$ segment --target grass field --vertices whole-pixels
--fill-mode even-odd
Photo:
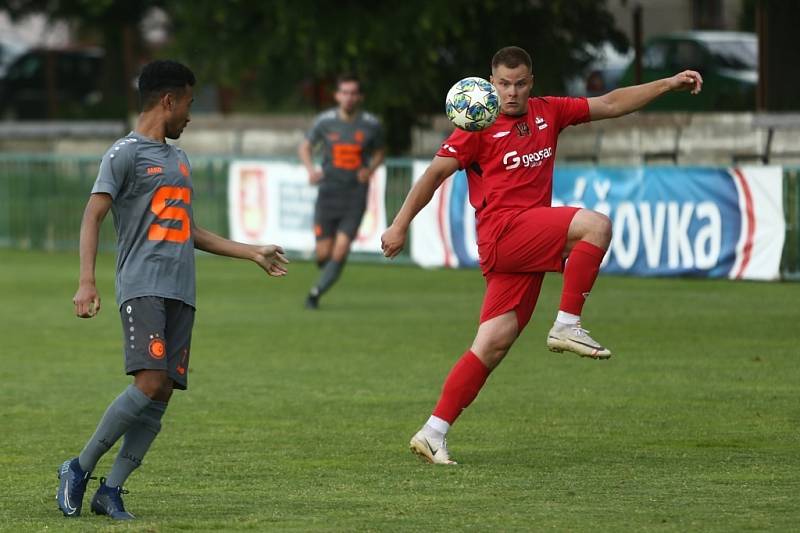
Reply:
[[[602,277],[585,312],[586,325],[616,352],[608,363],[549,353],[543,343],[558,302],[560,277],[551,275],[529,328],[451,433],[450,446],[459,467],[430,467],[407,452],[407,440],[430,413],[445,374],[473,337],[483,282],[476,271],[426,271],[410,267],[351,264],[318,313],[302,310],[303,295],[317,273],[310,263],[293,264],[287,279],[267,279],[253,264],[211,257],[198,258],[198,310],[192,354],[189,392],[175,394],[161,433],[142,467],[129,479],[126,504],[140,519],[121,525],[88,513],[89,490],[83,517],[68,521],[55,509],[56,465],[79,452],[108,403],[130,382],[122,373],[121,334],[113,299],[113,257],[104,255],[98,261],[99,284],[105,307],[95,320],[77,320],[70,309],[78,271],[76,255],[0,251],[0,421],[0,529],[9,531],[354,530],[425,530],[688,531],[796,530],[800,520],[800,284],[622,278]],[[114,455],[103,458],[95,474],[106,475]]]

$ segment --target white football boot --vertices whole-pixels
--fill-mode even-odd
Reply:
[[[606,359],[610,358],[612,354],[610,350],[599,343],[589,336],[589,331],[582,328],[580,323],[573,325],[566,325],[556,322],[549,332],[547,340],[547,345],[550,350],[554,352],[562,352],[567,351],[575,353],[583,357],[587,357],[595,359]]]
[[[422,428],[411,439],[409,445],[411,451],[424,460],[432,464],[454,465],[458,463],[450,459],[445,436],[440,439],[433,438],[427,434]]]

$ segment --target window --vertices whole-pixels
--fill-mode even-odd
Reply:
[[[674,46],[672,66],[673,70],[691,69],[703,72],[706,68],[706,64],[705,55],[703,51],[697,43],[690,41],[677,41]]]
[[[721,67],[739,70],[757,70],[758,66],[758,62],[757,39],[752,40],[710,41],[707,45],[715,62]]]
[[[643,54],[642,63],[642,67],[649,69],[656,69],[660,70],[666,68],[666,64],[667,48],[665,42],[656,42],[648,46]]]

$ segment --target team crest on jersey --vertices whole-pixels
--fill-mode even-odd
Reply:
[[[357,143],[363,143],[365,136],[364,132],[362,130],[358,129],[354,134],[354,138]]]
[[[540,131],[546,128],[547,128],[548,125],[544,119],[544,118],[540,117],[536,116],[538,117],[535,117],[535,122],[537,127]]]
[[[529,136],[530,134],[530,130],[528,126],[527,122],[519,122],[515,124],[515,128],[519,137]]]
[[[183,176],[188,178],[190,173],[189,169],[187,165],[181,162],[179,165],[179,170],[180,172]]]

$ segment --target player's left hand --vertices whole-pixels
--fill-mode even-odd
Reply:
[[[684,91],[689,90],[693,96],[698,94],[702,89],[703,80],[701,74],[692,70],[686,70],[668,79],[670,85],[670,89],[674,91]]]
[[[284,256],[284,251],[282,247],[275,245],[258,246],[253,259],[268,275],[278,277],[286,275],[287,271],[284,265],[289,263],[288,259]]]
[[[369,168],[365,167],[360,167],[357,172],[357,179],[359,183],[365,184],[369,182],[372,173],[370,172]]]

